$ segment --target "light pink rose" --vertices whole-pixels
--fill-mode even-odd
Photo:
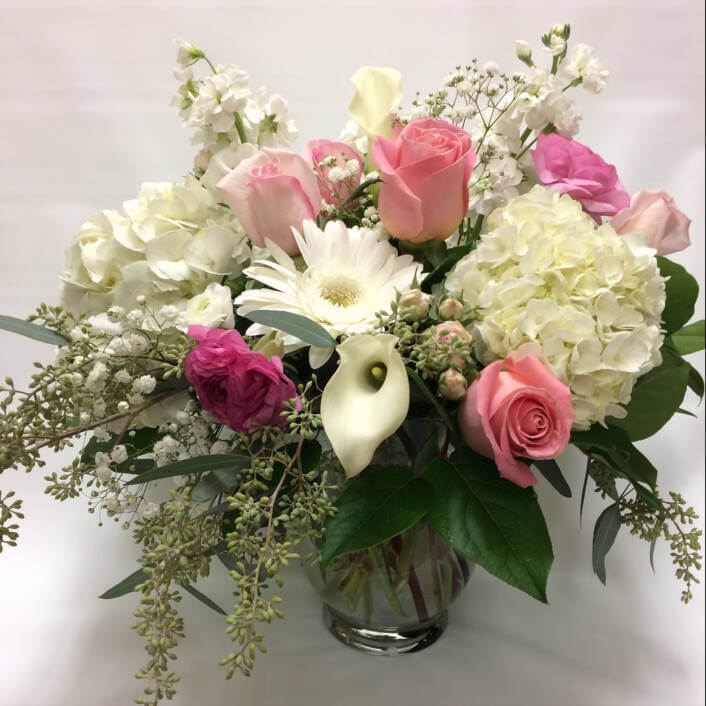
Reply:
[[[600,225],[602,216],[612,216],[629,205],[630,199],[618,177],[616,169],[613,165],[606,163],[601,157],[579,142],[555,134],[547,135],[539,134],[535,149],[531,151],[532,157],[540,182],[546,186],[563,194],[567,194],[581,203],[584,211]]]
[[[283,366],[280,357],[267,358],[261,353],[251,351],[237,330],[214,329],[192,324],[188,330],[188,335],[200,343],[187,355],[185,362],[185,374],[187,379],[195,388],[202,408],[212,413],[217,420],[238,432],[247,433],[257,427],[266,425],[283,426],[287,422],[281,413],[284,409],[284,402],[297,397],[294,384],[283,372]]]
[[[264,247],[266,238],[274,242],[290,255],[298,254],[298,248],[291,229],[302,230],[302,222],[307,219],[314,220],[319,211],[321,199],[315,175],[307,162],[296,154],[283,150],[264,148],[261,152],[241,162],[218,182],[217,188],[240,222],[251,241],[259,247]]]
[[[344,143],[323,139],[308,140],[301,155],[313,168],[317,178],[320,195],[327,203],[339,207],[343,205],[360,183],[363,167],[361,158],[353,149]],[[328,178],[332,167],[345,168],[347,161],[355,160],[358,164],[357,171],[343,180],[333,182]],[[330,167],[319,167],[319,164],[329,157],[335,157],[336,163]]]
[[[478,453],[494,459],[501,476],[522,487],[536,484],[537,480],[527,465],[516,458],[539,459],[553,459],[567,447],[575,415],[571,402],[570,390],[537,358],[527,355],[493,362],[484,369],[469,388],[458,409],[458,418],[461,431],[466,443]]]
[[[614,229],[621,235],[631,232],[639,232],[643,234],[648,245],[657,250],[658,255],[665,255],[682,250],[690,245],[689,230],[691,219],[678,209],[672,197],[663,191],[641,190],[634,194],[629,207],[619,212],[610,222]]]
[[[469,196],[467,186],[476,158],[469,136],[465,131],[443,120],[423,119],[411,122],[401,130],[394,141],[376,136],[373,146],[373,156],[382,178],[378,205],[380,217],[387,230],[395,237],[414,242],[423,242],[431,239],[444,240],[454,233],[467,211]]]

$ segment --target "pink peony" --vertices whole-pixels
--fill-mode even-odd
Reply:
[[[373,156],[381,174],[382,182],[379,195],[379,215],[386,229],[395,237],[414,242],[423,242],[431,239],[444,240],[454,233],[467,211],[469,196],[467,186],[476,158],[469,136],[465,131],[443,120],[421,119],[410,123],[401,130],[394,141],[376,137],[373,146]]]
[[[528,355],[515,358],[511,356],[502,361],[496,361],[485,367],[468,390],[459,407],[458,417],[462,435],[469,446],[477,452],[494,459],[501,476],[522,487],[536,484],[537,480],[526,464],[516,458],[541,459],[555,458],[567,447],[574,418],[570,390],[537,358]]]
[[[600,225],[602,216],[612,216],[629,205],[630,199],[618,177],[615,167],[605,162],[601,157],[579,142],[553,134],[548,136],[540,134],[535,148],[531,153],[540,183],[563,194],[567,194],[582,204],[583,210]]]
[[[665,255],[682,250],[690,245],[689,230],[691,221],[683,212],[678,209],[672,197],[663,191],[640,190],[633,196],[629,206],[618,213],[610,222],[614,229],[621,235],[631,232],[639,232],[643,234],[648,245],[656,250],[659,255]]]
[[[235,330],[214,329],[192,324],[188,330],[188,335],[200,343],[185,358],[185,376],[195,388],[203,409],[211,412],[216,419],[236,431],[246,433],[252,431],[255,427],[269,425],[284,426],[285,418],[280,414],[284,409],[284,402],[296,397],[295,387],[292,381],[284,375],[280,357],[266,358],[263,354],[251,351],[240,334]]]
[[[298,254],[298,247],[291,229],[302,230],[302,222],[308,219],[313,220],[319,212],[321,199],[315,175],[307,162],[296,154],[283,150],[265,148],[253,156],[241,162],[218,182],[217,188],[240,222],[251,241],[259,247],[264,247],[266,238],[274,242],[290,255]]]
[[[359,184],[363,170],[361,158],[353,149],[344,143],[332,141],[327,139],[315,139],[307,141],[302,154],[303,158],[312,166],[317,177],[319,191],[324,201],[337,207],[342,206]],[[346,176],[343,180],[330,181],[329,174],[333,168],[345,169],[346,163],[352,160],[356,161],[358,165],[356,172]],[[331,166],[319,167],[319,164],[329,157],[335,157],[335,164]]]

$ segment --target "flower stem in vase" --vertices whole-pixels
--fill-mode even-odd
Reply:
[[[383,554],[380,546],[374,546],[367,550],[372,560],[380,580],[383,591],[391,607],[401,616],[406,617],[406,614],[399,601],[394,587],[390,578]]]
[[[436,536],[431,525],[428,525],[428,532],[430,568],[434,586],[434,595],[436,600],[437,612],[441,612],[444,608],[439,569],[438,545],[436,541]]]

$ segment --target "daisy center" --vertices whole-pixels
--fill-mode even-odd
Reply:
[[[361,297],[361,293],[360,288],[357,282],[351,278],[344,277],[340,277],[333,280],[327,280],[321,283],[320,288],[320,296],[327,301],[339,307],[348,307],[357,303]]]

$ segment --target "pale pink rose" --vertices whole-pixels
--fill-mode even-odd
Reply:
[[[531,151],[532,156],[539,180],[544,185],[563,194],[567,194],[582,204],[584,211],[600,225],[602,216],[612,216],[629,205],[630,199],[618,177],[616,167],[605,162],[601,157],[579,142],[555,134],[547,135],[539,134],[535,149]]]
[[[298,254],[298,248],[292,232],[292,226],[301,232],[303,220],[314,220],[319,211],[321,199],[315,175],[307,162],[296,154],[283,150],[265,148],[257,154],[241,162],[218,182],[217,188],[240,222],[251,241],[259,247],[265,247],[265,239],[271,240],[291,255]]]
[[[282,414],[286,401],[297,397],[294,384],[284,373],[281,359],[277,357],[267,358],[261,353],[252,351],[237,330],[214,329],[192,324],[188,330],[188,335],[200,343],[185,358],[185,376],[194,387],[203,409],[209,411],[219,421],[237,432],[248,433],[260,426],[285,426],[286,420]]]
[[[467,186],[476,158],[469,136],[465,131],[443,120],[422,119],[411,122],[400,131],[395,140],[376,137],[373,146],[373,156],[382,178],[379,195],[379,215],[385,227],[394,237],[415,242],[423,242],[431,239],[444,240],[454,233],[467,211],[469,196]]]
[[[360,183],[363,167],[361,158],[353,149],[344,143],[323,139],[314,139],[307,142],[302,152],[303,157],[313,168],[317,178],[320,195],[327,203],[339,207],[343,205]],[[346,163],[352,160],[356,162],[358,166],[354,174],[347,175],[345,179],[331,182],[329,175],[332,168],[346,169]],[[334,157],[336,161],[334,165],[327,167],[318,167],[327,157]]]
[[[614,229],[621,235],[631,232],[639,232],[643,234],[648,245],[656,250],[659,255],[665,255],[683,250],[690,245],[689,231],[691,220],[678,209],[671,195],[659,190],[641,190],[634,194],[629,207],[619,212],[610,222]]]
[[[466,443],[478,453],[494,459],[501,476],[522,487],[536,484],[537,480],[527,465],[517,458],[552,459],[559,455],[567,446],[574,417],[570,390],[537,358],[526,355],[518,358],[509,357],[502,361],[496,361],[485,367],[469,388],[458,409],[459,426]]]

